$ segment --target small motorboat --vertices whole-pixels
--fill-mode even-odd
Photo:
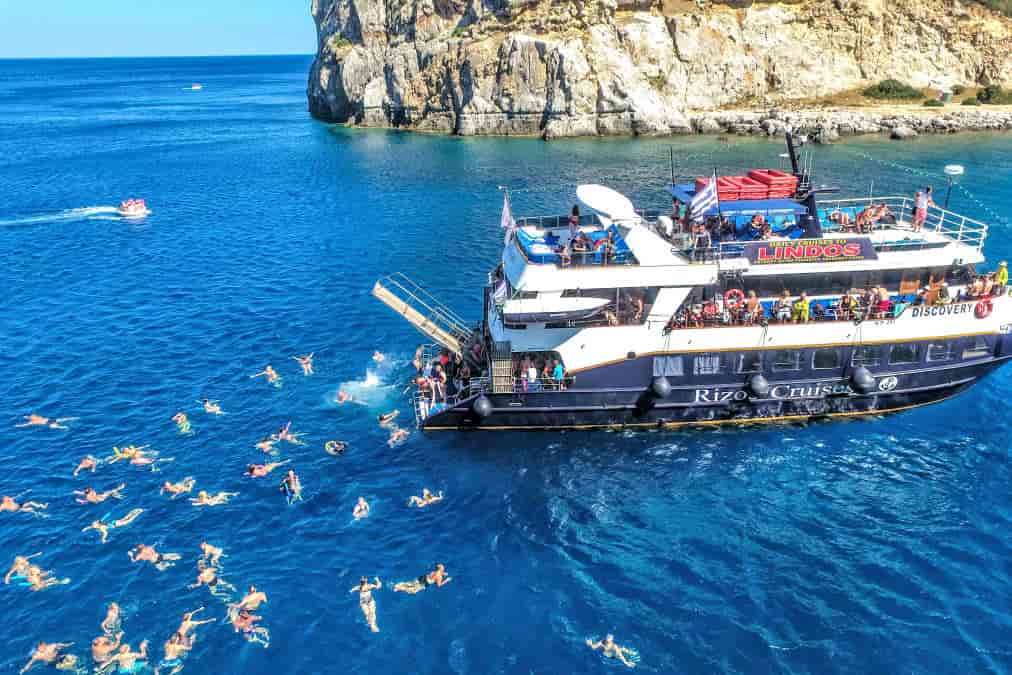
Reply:
[[[189,90],[194,91],[199,91],[203,89],[203,85],[198,83],[193,83],[189,88]]]
[[[139,218],[147,216],[150,212],[146,205],[145,199],[127,199],[120,204],[117,210],[118,214],[126,218]]]

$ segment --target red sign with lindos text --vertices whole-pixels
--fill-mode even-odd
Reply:
[[[877,254],[870,239],[865,237],[853,238],[784,240],[745,243],[744,254],[751,264],[782,264],[838,262],[864,260],[877,260]]]

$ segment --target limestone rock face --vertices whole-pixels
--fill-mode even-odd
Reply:
[[[691,112],[738,105],[769,105],[828,95],[892,77],[919,86],[1003,84],[1012,88],[1012,20],[965,0],[312,0],[312,14],[318,30],[318,48],[306,88],[311,112],[320,119],[370,126],[397,126],[467,135],[542,135],[546,137],[627,134],[647,135],[709,131],[721,124],[708,117],[694,120]],[[783,133],[782,125],[774,124],[763,133]],[[831,141],[837,130],[827,128],[824,138]]]

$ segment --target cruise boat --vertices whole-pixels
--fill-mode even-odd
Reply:
[[[503,252],[478,295],[482,304],[482,319],[471,324],[401,274],[377,281],[372,293],[435,342],[418,351],[419,389],[413,396],[417,423],[422,430],[478,430],[668,427],[797,422],[898,412],[955,397],[1012,357],[1012,306],[1003,265],[997,273],[984,274],[987,224],[933,205],[918,213],[912,195],[843,199],[837,191],[813,186],[811,164],[800,158],[790,135],[785,171],[754,169],[738,177],[702,178],[691,184],[666,186],[665,202],[674,204],[671,214],[636,209],[626,197],[601,185],[576,188],[584,215],[512,218],[507,194],[502,221],[507,231]]]

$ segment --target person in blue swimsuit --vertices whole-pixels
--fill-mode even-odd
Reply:
[[[147,651],[148,641],[144,640],[141,644],[138,652],[133,652],[129,644],[125,644],[120,647],[119,651],[108,660],[103,669],[109,667],[115,663],[118,667],[118,673],[135,674],[147,666]]]

